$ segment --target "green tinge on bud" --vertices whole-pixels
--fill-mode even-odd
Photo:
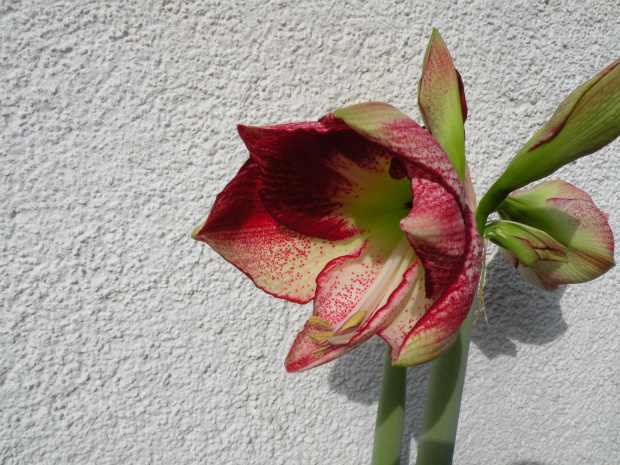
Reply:
[[[463,124],[467,115],[467,110],[462,80],[458,72],[455,68],[449,52],[438,31],[433,29],[424,57],[422,73],[418,87],[418,104],[422,118],[428,130],[440,144],[450,159],[460,179],[464,182],[465,170],[464,137]]]
[[[597,278],[614,266],[614,246],[613,235],[605,214],[596,207],[587,193],[564,181],[546,181],[529,190],[515,191],[501,203],[499,210],[501,221],[489,223],[485,229],[484,235],[504,249],[502,253],[505,259],[515,266],[525,279],[544,290],[555,290],[558,285],[584,282]]]
[[[577,88],[562,102],[548,122],[524,145],[511,162],[503,174],[491,187],[481,200],[476,217],[478,226],[481,230],[489,214],[496,210],[500,202],[511,192],[552,173],[566,164],[600,149],[614,140],[620,135],[620,58],[591,79]]]
[[[516,257],[519,263],[526,267],[530,267],[540,260],[556,261],[566,263],[568,260],[563,246],[554,239],[548,234],[535,228],[519,223],[507,221],[496,221],[488,224],[485,228],[484,237],[490,240],[497,245],[512,252]]]

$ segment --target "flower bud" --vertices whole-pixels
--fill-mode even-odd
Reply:
[[[481,201],[476,216],[478,227],[482,228],[489,214],[497,209],[500,202],[511,192],[552,173],[566,164],[600,149],[614,140],[620,135],[620,58],[591,79],[577,88],[561,103],[552,116],[519,151],[500,178],[491,187]]]
[[[500,204],[499,211],[501,221],[489,223],[485,229],[485,237],[503,248],[502,255],[519,270],[526,280],[542,289],[553,290],[562,284],[579,283],[595,279],[614,266],[613,252],[614,246],[613,235],[607,221],[607,216],[596,207],[587,193],[564,181],[546,181],[529,190],[515,191]]]

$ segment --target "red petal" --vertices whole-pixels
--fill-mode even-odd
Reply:
[[[471,211],[467,209],[465,216],[465,224],[467,235],[465,257],[454,279],[440,297],[416,324],[403,341],[398,353],[392,352],[394,364],[401,366],[409,366],[424,363],[434,359],[450,348],[456,338],[459,329],[469,312],[475,295],[480,273],[481,241],[474,223]]]
[[[271,294],[298,303],[306,303],[314,297],[316,286],[316,277],[328,262],[339,256],[347,254],[359,247],[363,240],[354,240],[332,243],[323,240],[306,237],[288,230],[273,220],[261,204],[258,194],[261,184],[260,170],[255,162],[248,160],[235,177],[218,196],[207,220],[202,227],[194,233],[194,238],[207,243],[217,252],[251,278],[258,287]]]
[[[426,272],[426,294],[428,298],[436,297],[453,279],[462,261],[466,243],[466,234],[462,214],[454,198],[449,194],[436,181],[422,178],[412,179],[413,203],[410,214],[400,222],[401,227],[406,233],[416,253],[421,260]]]
[[[409,287],[412,273],[410,263],[414,256],[413,251],[401,231],[395,227],[395,231],[386,231],[371,237],[364,246],[348,256],[339,258],[328,264],[317,280],[318,287],[314,307],[313,316],[320,317],[333,326],[344,321],[359,310],[366,312],[365,321],[348,343],[332,348],[318,359],[312,353],[321,347],[309,338],[312,331],[312,322],[308,322],[296,338],[289,352],[285,364],[288,371],[296,371],[321,365],[347,352],[368,339],[388,323],[402,307],[402,302]]]
[[[317,289],[315,298],[313,315],[323,318],[331,324],[335,324],[347,317],[367,291],[383,268],[388,259],[395,249],[402,235],[401,231],[388,231],[374,235],[357,251],[345,257],[338,258],[329,263],[317,278]],[[383,292],[389,294],[395,288],[402,279],[402,273],[393,280],[387,280],[388,284],[394,282],[391,290]],[[366,307],[362,310],[373,311],[376,309]]]
[[[391,347],[391,356],[396,360],[405,339],[422,316],[429,310],[436,300],[427,298],[425,288],[424,270],[419,260],[415,261],[416,268],[411,270],[417,272],[417,279],[412,274],[411,285],[408,299],[405,304],[404,308],[392,322],[377,334],[386,341]]]
[[[272,218],[287,228],[304,235],[334,241],[346,239],[373,228],[374,223],[386,216],[386,206],[403,209],[411,194],[401,187],[407,183],[394,180],[389,173],[390,163],[394,155],[366,140],[342,123],[311,122],[264,127],[251,127],[239,126],[239,133],[249,150],[251,157],[260,168],[263,182],[260,192],[261,201]],[[376,197],[379,191],[384,198]]]
[[[369,339],[388,324],[394,318],[400,313],[409,302],[419,276],[420,262],[416,259],[405,272],[400,283],[391,294],[385,304],[375,312],[372,318],[368,320],[358,333],[348,344],[334,348],[319,358],[315,358],[312,354],[319,346],[308,337],[309,331],[307,326],[298,334],[285,361],[286,371],[293,372],[309,369],[326,363],[354,349]]]

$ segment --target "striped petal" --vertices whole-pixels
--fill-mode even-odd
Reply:
[[[437,296],[453,279],[462,261],[466,243],[466,237],[465,226],[462,213],[453,197],[433,179],[417,178],[412,180],[413,203],[409,215],[400,222],[400,226],[404,230],[416,253],[420,258],[426,272],[426,295],[431,298]]]
[[[395,227],[372,236],[359,249],[347,256],[331,261],[317,279],[318,286],[312,316],[304,326],[295,340],[286,359],[285,365],[288,371],[299,371],[323,364],[353,349],[376,333],[383,327],[400,311],[403,288],[408,286],[406,276],[415,258],[414,252],[402,231]]]
[[[435,302],[430,307],[415,323],[410,331],[404,336],[405,332],[409,326],[397,327],[402,321],[397,320],[380,334],[392,347],[391,353],[394,365],[401,366],[410,366],[425,363],[434,359],[449,349],[456,339],[460,326],[467,316],[471,307],[480,275],[481,245],[481,240],[476,228],[471,211],[467,209],[464,218],[467,235],[464,258],[453,280]],[[420,306],[424,308],[429,305],[428,299],[418,299],[411,302],[412,308],[407,310],[416,315],[421,312],[415,306]]]

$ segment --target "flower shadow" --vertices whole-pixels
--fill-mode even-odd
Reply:
[[[564,291],[562,287],[553,292],[542,291],[527,283],[512,266],[505,262],[498,251],[487,264],[484,292],[485,305],[488,324],[484,321],[483,313],[472,331],[472,341],[490,360],[501,355],[517,356],[517,347],[514,340],[529,344],[543,345],[557,339],[567,330],[567,325],[562,315],[560,301]]]
[[[331,363],[332,367],[328,378],[330,387],[334,391],[343,395],[350,401],[367,405],[372,405],[377,403],[379,396],[384,357],[387,346],[382,339],[375,337],[348,354],[335,360]],[[405,419],[401,463],[409,463],[412,444],[412,439],[418,440],[420,432],[430,368],[430,364],[407,368],[406,414]],[[372,436],[367,440],[372,441]],[[417,444],[413,444],[414,449]]]

